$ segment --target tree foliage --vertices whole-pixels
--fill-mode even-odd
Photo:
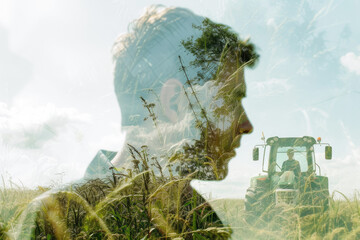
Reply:
[[[201,32],[200,38],[192,36],[185,40],[181,41],[181,43],[188,53],[193,55],[195,58],[190,64],[191,67],[202,69],[197,74],[196,80],[200,81],[205,81],[213,79],[219,68],[223,66],[226,58],[230,58],[239,65],[247,64],[245,66],[253,67],[256,63],[259,57],[255,50],[255,45],[250,42],[249,39],[243,40],[239,38],[238,34],[231,30],[229,26],[213,22],[209,19],[205,18],[201,25],[193,25],[193,27]]]

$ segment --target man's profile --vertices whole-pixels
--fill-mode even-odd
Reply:
[[[288,171],[293,171],[295,176],[298,177],[300,177],[301,172],[300,165],[298,161],[294,159],[294,149],[291,148],[287,150],[287,152],[288,160],[284,161],[282,165],[281,171],[283,172]]]
[[[241,135],[252,132],[252,126],[247,117],[241,102],[246,95],[246,87],[244,79],[244,67],[253,66],[258,57],[253,46],[248,40],[243,41],[227,26],[215,23],[206,18],[198,16],[186,9],[176,8],[150,7],[143,16],[132,23],[129,32],[119,37],[113,46],[114,72],[114,86],[121,112],[122,128],[126,133],[125,146],[118,152],[101,150],[87,168],[84,179],[90,182],[78,188],[78,193],[84,200],[96,198],[94,202],[88,201],[90,205],[95,205],[97,209],[94,214],[101,217],[95,219],[103,231],[90,233],[99,236],[109,236],[114,233],[132,238],[141,238],[144,233],[150,238],[162,237],[167,238],[195,239],[203,237],[218,239],[228,238],[229,231],[223,231],[221,222],[213,211],[189,184],[192,179],[219,180],[226,178],[228,170],[228,163],[235,155],[235,149],[240,146]],[[96,179],[104,179],[113,178],[110,186],[98,183]],[[102,188],[102,197],[89,197],[97,188]],[[81,231],[83,222],[94,220],[82,218],[76,231]],[[71,205],[71,201],[61,196],[62,201]],[[107,213],[116,211],[113,215]]]

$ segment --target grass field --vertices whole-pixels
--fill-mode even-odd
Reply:
[[[247,214],[244,209],[244,200],[238,199],[220,199],[212,201],[211,204],[215,210],[221,217],[223,222],[227,223],[232,227],[233,231],[232,239],[360,239],[360,203],[358,199],[358,194],[356,194],[350,199],[343,195],[339,194],[335,194],[331,199],[330,209],[326,212],[321,212],[302,216],[298,213],[297,209],[292,207],[272,209],[270,219],[265,220],[265,216],[256,219],[250,223],[247,220]]]
[[[328,211],[302,216],[298,213],[297,209],[292,207],[287,207],[271,209],[271,213],[262,216],[249,221],[249,217],[244,209],[244,200],[240,199],[222,199],[212,200],[210,204],[225,225],[230,225],[232,229],[232,239],[360,239],[360,204],[357,193],[351,199],[339,193],[331,195],[330,207]],[[32,199],[47,190],[41,188],[34,190],[29,190],[18,188],[0,188],[0,239],[11,239],[7,232],[14,228],[14,224],[21,213]],[[118,235],[114,232],[110,232],[114,236],[109,239],[137,239],[122,235]],[[101,228],[101,225],[84,225],[81,231],[86,231],[86,227]],[[107,214],[102,213],[98,216],[103,218],[104,225],[110,222],[106,220]],[[43,239],[53,239],[49,234]],[[107,226],[109,231],[114,228]],[[67,224],[67,227],[71,228],[71,224]],[[74,239],[86,239],[78,237]],[[138,214],[148,214],[143,212]],[[185,237],[179,239],[189,239]],[[92,209],[96,209],[95,205]]]
[[[47,190],[45,189],[29,190],[17,187],[4,188],[0,188],[0,239],[6,239],[5,232],[9,231],[13,227],[16,220],[19,216],[22,211],[26,208],[30,201],[43,192]]]

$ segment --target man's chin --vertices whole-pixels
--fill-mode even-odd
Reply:
[[[229,152],[224,154],[223,155],[224,158],[222,160],[223,166],[221,170],[219,172],[218,170],[218,175],[216,179],[212,179],[215,180],[223,180],[227,177],[228,173],[228,165],[231,160],[236,156],[236,154],[235,150],[233,150]]]
[[[186,175],[188,176],[186,177],[192,180],[212,181],[220,181],[225,179],[228,173],[228,167],[227,165],[223,167],[221,168],[223,169],[218,169],[218,171],[209,170],[209,171],[205,173],[206,172],[199,173],[199,172]]]
[[[219,181],[223,180],[227,177],[228,173],[228,167],[226,163],[226,166],[223,167],[218,173],[219,174],[214,175],[213,178],[209,179],[206,180],[213,181]]]
[[[231,160],[236,156],[236,154],[235,150],[231,150],[231,151],[223,153],[217,160],[217,161],[210,162],[209,161],[205,168],[204,166],[196,171],[186,171],[182,172],[182,176],[185,176],[190,179],[194,179],[208,181],[220,181],[225,179],[228,174],[228,165]]]

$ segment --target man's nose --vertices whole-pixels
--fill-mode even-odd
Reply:
[[[247,115],[245,121],[242,122],[239,127],[239,132],[242,134],[248,134],[252,132],[253,131],[253,127],[248,118],[247,119]]]

